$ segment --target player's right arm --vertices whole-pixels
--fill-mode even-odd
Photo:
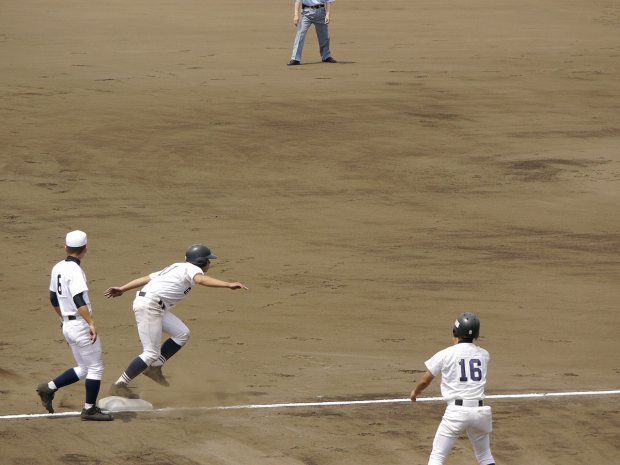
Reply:
[[[412,402],[416,402],[418,396],[430,385],[434,378],[440,374],[445,352],[445,350],[442,350],[434,355],[428,360],[425,363],[427,370],[422,376],[411,393],[410,398]]]
[[[425,389],[430,385],[434,378],[434,375],[427,370],[421,377],[415,387],[410,396],[412,402],[416,402],[417,398],[422,392]]]
[[[301,0],[296,0],[294,6],[294,18],[293,22],[294,26],[298,26],[300,18],[301,6]]]
[[[111,287],[107,289],[104,293],[105,297],[110,298],[117,297],[123,295],[127,291],[141,287],[147,284],[151,280],[150,276],[144,276],[133,280],[120,287]]]

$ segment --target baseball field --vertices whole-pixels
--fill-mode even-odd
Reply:
[[[354,401],[406,399],[431,355],[450,344],[452,323],[461,311],[474,311],[482,321],[480,344],[492,354],[487,389],[495,420],[490,443],[498,465],[612,465],[620,463],[620,394],[510,398],[515,394],[613,391],[620,389],[619,311],[620,289],[620,6],[616,0],[335,1],[330,28],[335,64],[321,62],[313,29],[308,36],[301,66],[287,67],[294,35],[292,1],[1,0],[0,5],[0,248],[2,255],[0,274],[0,465],[425,465],[445,405],[441,402],[359,404]],[[141,376],[134,388],[156,408],[153,412],[118,415],[112,423],[83,422],[76,416],[28,417],[44,413],[34,388],[75,364],[48,299],[49,269],[64,257],[63,235],[75,228],[88,232],[90,250],[83,262],[105,358],[101,398],[140,350],[129,295],[106,301],[103,291],[181,260],[188,245],[205,241],[219,258],[208,273],[217,278],[244,282],[248,292],[196,288],[174,311],[192,330],[189,344],[163,368],[172,385],[166,389]],[[54,404],[58,413],[80,411],[84,398],[83,382],[58,391]],[[465,437],[458,442],[446,464],[469,465],[476,461]],[[338,405],[278,406],[273,404],[331,402]],[[437,379],[423,396],[440,396]],[[257,409],[220,409],[248,405],[271,406]]]

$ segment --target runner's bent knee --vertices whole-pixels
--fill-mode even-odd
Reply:
[[[141,354],[139,356],[145,363],[148,366],[152,365],[155,361],[159,358],[160,354],[159,350],[146,350]]]
[[[175,343],[181,346],[184,346],[188,341],[190,337],[190,332],[188,328],[187,331],[183,332],[172,337],[171,338]]]

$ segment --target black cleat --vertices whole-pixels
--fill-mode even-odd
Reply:
[[[287,66],[293,66],[302,64],[299,62],[301,61],[295,60],[293,59],[288,62]]]
[[[89,409],[82,409],[81,416],[82,421],[112,421],[113,417],[110,413],[106,413],[102,412],[100,408],[96,406],[94,406]]]
[[[38,386],[36,390],[41,400],[42,406],[46,408],[49,413],[54,413],[54,410],[52,404],[55,395],[55,391],[49,388],[47,383],[43,383]]]

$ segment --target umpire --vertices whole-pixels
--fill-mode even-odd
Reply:
[[[297,28],[291,59],[287,65],[301,65],[301,57],[305,40],[308,30],[313,23],[316,29],[322,61],[329,63],[336,63],[336,60],[331,56],[330,47],[330,37],[328,27],[330,20],[330,5],[335,0],[295,0],[294,11],[294,18],[293,23]]]

